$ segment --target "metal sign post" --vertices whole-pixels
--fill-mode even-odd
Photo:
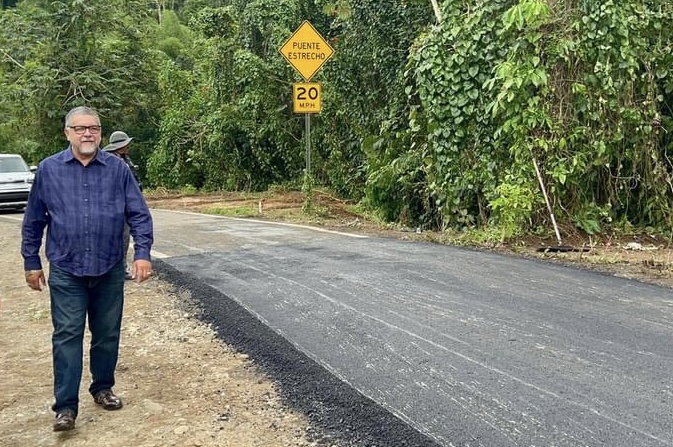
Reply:
[[[306,153],[305,157],[306,167],[306,171],[307,175],[310,175],[311,169],[311,125],[310,127],[311,121],[311,114],[306,112],[305,117],[305,127]]]

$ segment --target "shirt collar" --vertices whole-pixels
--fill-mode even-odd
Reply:
[[[106,160],[109,155],[103,151],[99,148],[97,148],[96,154],[91,162],[97,162],[105,165],[107,164]],[[69,145],[63,154],[63,158],[62,159],[64,163],[69,163],[78,160],[74,156],[72,147],[73,146]]]

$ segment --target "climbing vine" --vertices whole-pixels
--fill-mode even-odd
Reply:
[[[593,234],[612,224],[663,225],[671,222],[673,190],[671,183],[671,90],[672,35],[667,24],[673,17],[671,6],[649,2],[599,2],[523,0],[478,2],[467,8],[460,2],[447,2],[444,23],[420,37],[412,57],[414,77],[409,97],[419,96],[427,121],[422,130],[429,145],[427,169],[430,189],[446,226],[494,225],[507,228],[507,235],[548,223],[533,163],[539,163],[545,187],[564,223]],[[409,115],[409,128],[415,127],[415,118]]]

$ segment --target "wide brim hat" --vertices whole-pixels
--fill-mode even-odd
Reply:
[[[113,152],[128,145],[133,139],[133,137],[129,137],[125,132],[121,131],[114,131],[110,136],[109,140],[109,144],[103,148],[103,151],[109,152]]]

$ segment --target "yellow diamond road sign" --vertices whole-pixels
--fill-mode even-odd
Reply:
[[[286,59],[301,75],[306,81],[310,80],[328,59],[333,55],[334,51],[332,48],[308,21],[304,21],[283,45],[280,49],[281,53]]]

